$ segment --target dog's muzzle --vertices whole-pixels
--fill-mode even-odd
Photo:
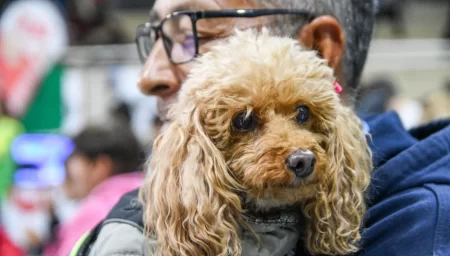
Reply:
[[[289,169],[290,170],[299,178],[305,178],[307,177],[313,173],[316,160],[314,153],[308,150],[297,150],[292,153],[286,158],[286,164]]]

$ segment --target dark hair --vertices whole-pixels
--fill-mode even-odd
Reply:
[[[105,155],[111,158],[114,166],[113,170],[113,174],[119,174],[137,171],[142,163],[141,150],[138,142],[132,132],[130,127],[123,122],[116,121],[111,124],[106,125],[90,126],[85,129],[73,139],[75,146],[74,154],[80,154],[91,160],[95,160],[100,156]]]

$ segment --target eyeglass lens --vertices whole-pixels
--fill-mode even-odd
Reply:
[[[189,61],[195,57],[196,51],[195,34],[194,36],[192,20],[189,15],[179,15],[166,20],[162,25],[162,31],[164,39],[164,45],[170,56],[173,62],[177,63],[181,63]]]

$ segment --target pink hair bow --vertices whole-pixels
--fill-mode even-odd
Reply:
[[[342,86],[336,81],[334,83],[335,90],[337,94],[341,94],[343,90]]]

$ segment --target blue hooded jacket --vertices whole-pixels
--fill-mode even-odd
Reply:
[[[370,146],[373,152],[374,171],[368,193],[368,210],[362,237],[362,250],[356,255],[373,256],[418,256],[435,255],[450,256],[450,120],[437,121],[410,131],[404,129],[398,116],[393,111],[384,114],[370,117],[364,119],[370,129],[371,139]]]

